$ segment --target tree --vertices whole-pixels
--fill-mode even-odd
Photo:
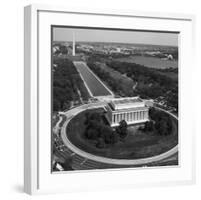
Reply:
[[[94,129],[96,129],[99,133],[100,131],[100,130],[102,126],[103,125],[99,122],[95,120],[91,120],[89,121],[88,122],[87,129],[91,128]]]
[[[93,122],[96,123],[94,122],[101,123],[102,119],[101,118],[101,114],[97,112],[92,113],[88,113],[88,111],[85,116],[86,117],[85,124],[88,125]]]
[[[143,130],[146,132],[147,130],[149,132],[154,130],[154,125],[153,121],[149,121],[145,122],[145,125]]]
[[[168,134],[167,123],[165,120],[161,120],[156,122],[156,126],[155,126],[157,131],[159,135],[167,135]]]
[[[122,128],[127,128],[127,122],[125,120],[121,120],[119,123],[120,130]]]
[[[63,54],[67,54],[68,52],[67,47],[62,45],[60,47],[60,52]]]
[[[123,120],[119,122],[119,126],[116,128],[116,132],[118,133],[121,138],[125,138],[127,135],[127,122],[124,120]]]
[[[61,108],[60,103],[57,99],[54,99],[53,102],[53,109],[54,111],[59,110],[60,110],[60,106]]]
[[[102,125],[100,130],[101,134],[100,136],[104,139],[105,143],[110,144],[113,142],[113,131],[111,127],[110,126]]]
[[[99,135],[99,132],[94,128],[89,128],[89,130],[88,128],[85,134],[85,136],[88,138],[86,139],[90,139],[94,140],[98,139]]]
[[[117,142],[118,142],[118,134],[116,134],[110,126],[104,124],[103,120],[102,119],[101,113],[95,112],[93,113],[86,113],[86,117],[85,124],[86,125],[85,136],[86,138],[92,140],[96,140],[97,142],[97,143],[96,147],[101,148],[102,148],[106,145],[104,144],[113,144]],[[127,123],[123,122],[122,121],[121,128],[122,128],[122,132],[124,131],[125,133],[125,127],[127,127]]]
[[[58,59],[54,58],[53,62],[58,66],[54,68],[53,73],[53,98],[54,102],[53,107],[53,111],[63,110],[69,107],[71,102],[71,101],[75,101],[79,100],[78,89],[80,89],[80,85],[83,85],[83,82],[79,75],[79,74],[72,62],[66,59]]]

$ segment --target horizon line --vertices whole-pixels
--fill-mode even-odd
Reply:
[[[156,44],[142,43],[130,43],[124,42],[126,43],[122,42],[108,42],[102,41],[104,42],[98,41],[76,41],[76,43],[79,42],[77,43],[81,42],[94,43],[106,43],[121,44],[128,44],[133,45],[131,44],[136,45],[134,44],[141,45],[145,45],[160,46],[164,46],[173,47],[177,47],[178,49],[178,44],[177,46],[175,45],[161,44]],[[52,40],[52,42],[67,42],[74,43],[70,40],[71,41],[58,40]]]

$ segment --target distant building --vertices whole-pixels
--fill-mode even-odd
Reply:
[[[167,60],[173,60],[173,57],[170,53],[167,58],[169,59]]]
[[[148,111],[149,113],[149,108],[146,104],[146,102],[138,97],[131,97],[127,98],[121,98],[111,99],[106,107],[107,111],[107,119],[111,126],[118,126],[120,121],[124,120],[128,123],[126,124],[132,124],[143,123],[149,120],[149,116]]]

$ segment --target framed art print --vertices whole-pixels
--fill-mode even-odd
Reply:
[[[36,5],[32,5],[25,8],[25,149],[25,192],[31,194],[40,193],[102,190],[107,188],[124,188],[137,186],[193,183],[195,176],[194,167],[193,112],[190,105],[194,102],[191,97],[193,61],[193,16],[170,14],[145,13],[130,11],[84,10]]]

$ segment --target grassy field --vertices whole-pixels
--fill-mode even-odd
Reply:
[[[110,158],[125,159],[132,159],[143,158],[158,155],[167,151],[174,147],[178,142],[177,125],[177,121],[174,119],[172,119],[173,129],[171,134],[167,136],[160,136],[153,133],[146,134],[136,129],[129,128],[129,132],[128,136],[123,140],[125,141],[120,141],[113,145],[106,145],[106,147],[102,149],[96,148],[96,141],[87,140],[84,136],[85,126],[84,122],[85,120],[85,115],[88,111],[84,111],[73,118],[69,124],[67,131],[68,136],[70,140],[73,144],[87,152],[97,155],[106,157]]]
[[[134,63],[143,65],[147,67],[154,68],[158,68],[163,69],[172,67],[170,68],[178,68],[178,61],[172,60],[163,60],[159,58],[154,57],[138,56],[131,56],[129,57],[124,58],[120,58],[114,59],[114,60],[123,62]]]
[[[125,93],[132,89],[135,84],[133,80],[125,75],[123,75],[117,71],[109,67],[104,63],[99,63],[98,62],[97,67],[99,67],[104,71],[110,74],[111,77],[117,80],[122,89]]]

